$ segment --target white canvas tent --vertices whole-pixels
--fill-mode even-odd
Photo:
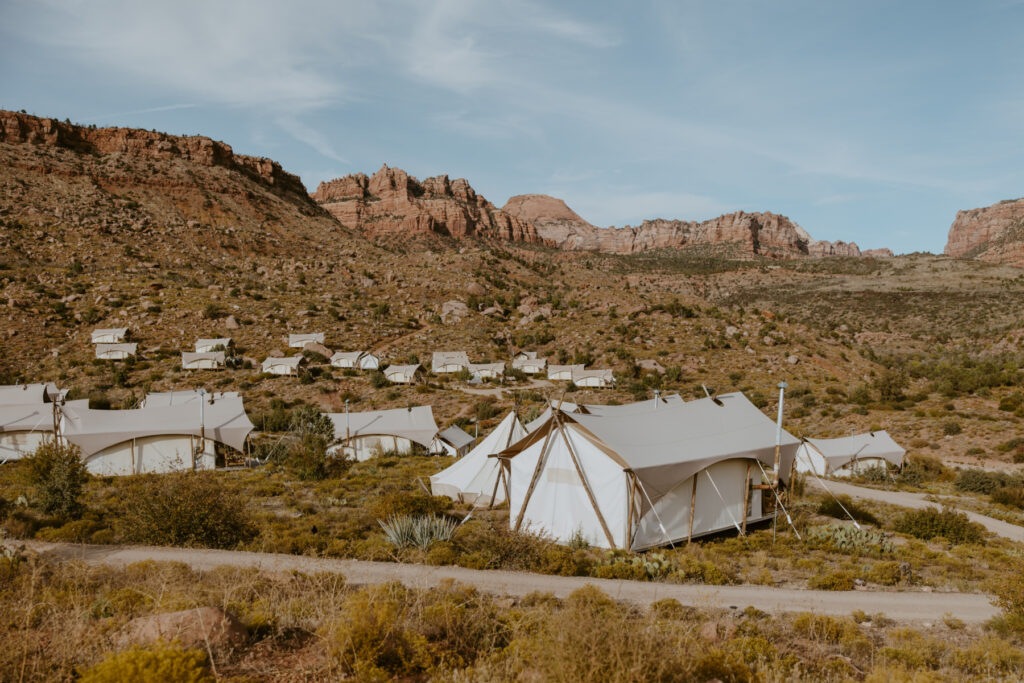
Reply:
[[[213,352],[217,350],[226,350],[232,345],[232,338],[209,338],[207,339],[198,339],[195,344],[195,352],[200,353],[206,353]]]
[[[419,380],[422,376],[422,367],[418,364],[413,365],[390,365],[384,371],[385,378],[391,383],[400,384],[411,384]]]
[[[137,343],[98,343],[95,347],[95,356],[98,359],[111,360],[124,360],[137,354]]]
[[[367,352],[362,354],[358,361],[358,367],[362,370],[375,370],[379,369],[381,360],[380,357],[371,352]]]
[[[334,353],[330,359],[331,366],[339,368],[347,368],[356,369],[361,358],[364,355],[362,351],[344,352],[339,351]]]
[[[510,505],[510,523],[514,529],[529,527],[564,543],[579,535],[593,545],[608,548],[642,549],[733,528],[745,530],[747,523],[767,518],[757,485],[774,465],[776,425],[739,392],[639,413],[601,416],[555,410],[544,425],[497,456],[503,461],[502,478]],[[780,480],[786,482],[799,440],[781,430]]]
[[[52,438],[54,427],[54,404],[51,402],[62,397],[68,392],[58,389],[54,383],[36,383],[32,384],[0,386],[0,463],[21,458],[33,452],[48,438]]]
[[[504,363],[498,362],[496,363],[470,363],[468,369],[472,375],[481,379],[497,379],[503,377],[505,369]]]
[[[499,461],[491,456],[504,450],[528,434],[514,412],[510,412],[481,442],[466,455],[448,468],[430,477],[432,495],[445,495],[455,500],[479,505],[503,503],[505,499],[505,487],[498,486],[500,466]]]
[[[612,369],[594,369],[592,370],[574,370],[572,373],[572,379],[573,383],[580,387],[603,388],[607,388],[615,385],[615,379]]]
[[[456,425],[452,425],[446,429],[441,431],[436,435],[433,446],[434,450],[449,456],[460,457],[465,455],[473,444],[474,438]]]
[[[578,364],[576,365],[549,365],[547,372],[547,379],[559,381],[572,381],[574,373],[585,369],[584,365]]]
[[[62,407],[60,424],[61,438],[79,447],[88,471],[101,476],[158,473],[195,469],[213,469],[215,465],[215,441],[241,451],[253,425],[246,414],[241,397],[230,397],[219,400],[126,410],[92,410],[85,406],[67,404]]]
[[[303,349],[307,343],[325,344],[325,334],[321,332],[317,333],[312,333],[290,334],[289,336],[288,343],[289,347]]]
[[[433,353],[432,358],[431,371],[436,374],[442,374],[455,373],[468,368],[470,364],[467,353],[462,351],[452,352],[445,352],[439,351]]]
[[[125,341],[128,333],[128,328],[124,327],[120,328],[103,328],[94,330],[91,335],[91,342],[94,344],[117,344]]]
[[[512,362],[512,367],[521,371],[527,374],[540,374],[545,372],[547,368],[547,360],[542,358],[536,358],[536,353],[532,351],[534,357],[528,357],[522,358],[517,356]]]
[[[261,370],[264,373],[279,375],[294,375],[298,373],[300,364],[304,361],[304,357],[299,355],[288,357],[269,357],[262,361]]]
[[[906,451],[884,431],[879,431],[832,439],[804,439],[797,452],[796,469],[800,472],[812,472],[819,476],[848,477],[858,472],[875,467],[886,467],[890,464],[897,468],[902,467]]]
[[[429,451],[433,450],[438,428],[433,415],[431,405],[378,411],[343,413],[331,413],[327,415],[334,425],[335,444],[330,448],[331,453],[362,461],[385,452],[393,452],[400,455],[411,454],[413,443],[419,444]]]
[[[216,369],[223,369],[225,366],[225,353],[222,351],[214,352],[183,352],[181,364],[183,370]]]

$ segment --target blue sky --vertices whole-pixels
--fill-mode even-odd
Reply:
[[[87,123],[138,127],[224,139],[238,152],[272,157],[314,189],[318,182],[356,171],[371,173],[386,162],[421,178],[442,173],[464,178],[499,207],[510,195],[533,192],[556,195],[597,226],[636,224],[647,218],[704,219],[735,210],[783,212],[819,239],[856,241],[862,248],[888,246],[899,252],[941,251],[954,213],[1024,194],[1024,0],[954,2],[686,1],[636,3],[437,0],[430,2],[267,2],[256,0],[150,2],[99,0],[4,0],[0,5],[0,107]]]

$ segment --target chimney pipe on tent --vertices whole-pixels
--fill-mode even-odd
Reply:
[[[199,404],[200,410],[200,439],[199,450],[193,452],[193,459],[192,466],[195,470],[196,458],[197,454],[205,451],[205,400],[206,392],[204,388],[200,388],[198,391],[200,398]]]
[[[788,385],[785,381],[778,383],[779,393],[779,398],[776,431],[776,439],[774,455],[774,485],[777,489],[780,479],[780,458],[782,431],[782,425],[784,406],[784,393]]]
[[[349,406],[349,400],[347,397],[345,400],[346,428],[346,446],[350,440],[350,429]]]
[[[656,409],[657,409],[659,405],[660,399],[660,390],[656,389],[654,390],[655,408]]]

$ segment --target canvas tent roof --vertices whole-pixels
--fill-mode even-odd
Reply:
[[[418,364],[414,364],[412,365],[389,365],[384,371],[386,375],[397,373],[405,375],[412,375],[422,367]]]
[[[218,351],[214,352],[182,352],[182,365],[201,360],[213,360],[222,365],[225,363],[225,353],[222,351]]]
[[[432,355],[432,367],[436,368],[448,365],[458,365],[464,367],[468,367],[470,363],[467,352],[460,351],[448,352],[442,351],[435,351]]]
[[[584,364],[558,365],[552,364],[548,366],[548,373],[551,374],[561,372],[569,372],[573,373],[584,370],[585,368]]]
[[[472,443],[474,438],[456,425],[453,425],[438,433],[438,437],[454,447],[458,450]]]
[[[119,351],[127,353],[130,355],[136,355],[138,343],[100,343],[95,345],[96,355]]]
[[[323,344],[325,340],[325,333],[319,332],[311,333],[289,334],[289,346],[303,346],[305,343],[312,342]]]
[[[572,372],[573,382],[587,378],[599,378],[608,382],[614,382],[614,372],[610,369],[593,369],[589,370],[583,369],[576,369],[574,368]]]
[[[439,432],[434,418],[431,406],[413,407],[377,411],[345,413],[331,413],[327,415],[334,425],[334,432],[336,441],[345,441],[347,429],[353,437],[377,435],[391,435],[406,438],[427,448],[431,447],[434,436]]]
[[[890,437],[886,431],[878,431],[832,439],[805,439],[805,441],[819,451],[826,460],[829,472],[839,469],[855,460],[870,458],[883,459],[897,467],[902,466],[906,451]]]
[[[493,363],[470,363],[468,368],[471,372],[488,371],[499,373],[503,373],[505,369],[505,364],[501,362],[497,362]]]
[[[196,341],[196,348],[207,346],[212,347],[219,345],[227,347],[232,343],[232,339],[228,337],[224,338],[209,338],[205,339],[201,338]]]
[[[267,357],[262,363],[262,368],[266,368],[276,366],[287,366],[297,368],[304,359],[304,357],[300,355],[294,355],[296,356],[284,357]]]
[[[561,411],[570,413],[581,412],[593,415],[603,416],[612,415],[630,415],[644,413],[664,407],[684,405],[684,401],[679,394],[671,394],[657,398],[620,405],[578,404],[567,402],[561,402]],[[543,425],[550,416],[553,408],[558,406],[559,402],[554,399],[540,416],[526,425],[527,431],[531,432]]]
[[[535,353],[533,357],[523,358],[514,358],[511,365],[515,368],[521,368],[526,366],[537,367],[547,368],[547,359],[541,358],[537,358]]]
[[[242,398],[228,397],[203,406],[201,424],[199,407],[195,404],[186,404],[125,410],[97,410],[67,405],[62,408],[63,419],[61,425],[62,436],[80,448],[84,456],[88,457],[110,446],[127,441],[150,436],[173,435],[193,435],[197,437],[204,431],[206,437],[225,444],[241,451],[247,436],[254,427],[245,412]]]
[[[53,404],[45,404],[41,402],[36,404],[6,405],[0,406],[0,433],[9,432],[53,432]]]
[[[208,403],[211,399],[215,402],[227,398],[239,398],[238,392],[217,392],[201,395],[198,390],[181,390],[183,391],[160,392],[148,393],[145,397],[142,408],[154,408],[194,403],[204,397]]]
[[[93,331],[91,337],[94,342],[98,337],[101,338],[108,336],[112,336],[116,338],[124,338],[128,331],[128,327],[122,327],[120,328],[98,328]]]
[[[720,396],[716,399],[707,398],[638,413],[599,415],[562,412],[564,422],[577,424],[587,432],[586,436],[623,467],[635,473],[651,500],[656,500],[692,475],[717,462],[735,458],[755,458],[768,467],[773,466],[776,425],[739,392]],[[782,430],[780,478],[786,482],[800,440]],[[502,453],[500,457],[512,457],[545,436],[554,426],[553,414],[544,425]]]
[[[57,398],[66,393],[60,390],[52,383],[35,383],[29,384],[0,386],[0,406],[15,405],[29,405],[41,403]]]
[[[472,450],[448,468],[430,477],[432,494],[437,495],[447,495],[457,500],[465,494],[474,499],[478,496],[485,496],[488,500],[495,491],[495,484],[498,478],[499,463],[496,459],[488,457],[503,450],[527,434],[514,412],[510,413]],[[499,486],[494,503],[499,503],[505,499],[504,490]]]
[[[345,352],[339,351],[333,354],[330,360],[332,361],[341,360],[349,360],[354,362],[359,360],[364,354],[364,352],[360,351]]]

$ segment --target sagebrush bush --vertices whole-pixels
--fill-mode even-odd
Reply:
[[[809,578],[808,583],[808,587],[813,589],[835,591],[848,591],[853,590],[855,583],[855,578],[851,573],[844,571],[836,571],[816,575]]]
[[[990,498],[993,503],[1019,508],[1024,508],[1024,487],[1020,486],[1005,486],[993,491]]]
[[[82,672],[80,679],[81,683],[211,683],[215,680],[210,670],[207,653],[197,649],[185,650],[175,645],[159,644],[149,648],[137,647],[118,653],[112,654],[98,664]]]
[[[33,489],[32,503],[45,514],[66,518],[77,516],[82,510],[80,499],[83,487],[89,476],[78,447],[74,445],[62,445],[53,440],[48,440],[40,445],[35,451],[22,459],[22,464],[25,483]]]
[[[894,525],[894,530],[925,540],[941,537],[954,544],[979,543],[985,538],[985,529],[979,524],[970,521],[967,515],[950,508],[939,509],[935,507],[928,507],[923,509],[907,511],[897,519]]]
[[[998,488],[1008,485],[1012,478],[1004,473],[988,471],[979,469],[965,469],[958,473],[954,483],[955,489],[962,491],[989,495]]]
[[[842,495],[835,498],[829,497],[822,500],[818,507],[817,513],[839,519],[847,519],[851,517],[859,522],[879,525],[879,521],[871,512],[852,500],[849,496]]]
[[[920,486],[928,482],[938,480],[946,480],[952,476],[952,472],[937,458],[915,453],[906,459],[898,479],[902,483],[914,486]]]
[[[117,531],[123,540],[145,544],[223,548],[233,548],[255,537],[257,531],[248,509],[247,501],[224,486],[216,472],[182,472],[139,476],[122,490],[120,515],[117,520]]]

